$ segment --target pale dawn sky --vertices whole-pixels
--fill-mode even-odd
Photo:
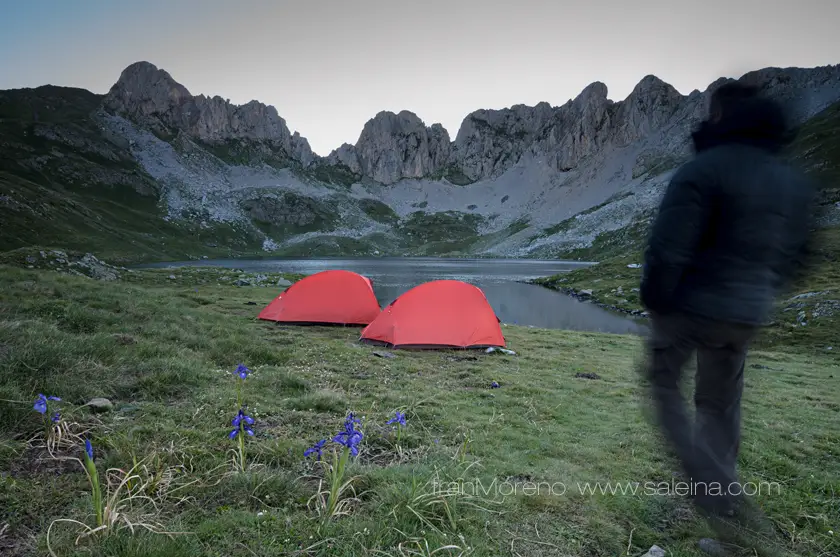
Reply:
[[[611,100],[624,99],[645,74],[655,74],[685,94],[705,87],[720,76],[737,77],[750,70],[771,66],[815,66],[840,63],[839,0],[690,0],[582,0],[576,3],[560,0],[355,0],[143,0],[0,0],[0,90],[49,84],[80,87],[105,94],[125,66],[144,59],[164,69],[194,94],[219,95],[240,105],[253,99],[275,106],[290,128],[308,138],[315,152],[324,156],[344,142],[355,143],[365,122],[381,110],[413,110],[428,124],[442,122],[454,140],[463,117],[474,110],[546,102],[560,106],[594,80],[607,83]]]

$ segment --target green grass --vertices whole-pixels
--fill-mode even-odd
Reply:
[[[167,530],[190,533],[172,538],[124,531],[74,544],[73,527],[59,523],[50,535],[53,548],[61,556],[363,555],[379,549],[395,556],[398,543],[424,539],[432,550],[448,543],[471,548],[469,555],[625,555],[639,555],[655,543],[675,556],[696,556],[696,539],[709,533],[684,498],[652,495],[581,495],[577,482],[669,482],[674,467],[642,409],[651,404],[635,371],[641,342],[634,337],[504,327],[514,357],[452,352],[398,352],[395,359],[376,358],[373,348],[360,345],[356,328],[280,327],[254,318],[280,289],[219,286],[215,270],[178,271],[177,285],[162,277],[171,271],[138,271],[125,280],[110,283],[6,266],[0,268],[0,467],[1,549],[16,555],[45,555],[45,531],[56,518],[90,521],[85,476],[78,465],[52,460],[30,440],[43,429],[31,403],[38,392],[61,396],[74,433],[89,430],[100,469],[130,466],[133,457],[151,457],[156,471],[174,471],[153,495],[159,508],[151,516]],[[830,555],[840,550],[836,537],[838,476],[838,361],[822,354],[802,355],[781,350],[752,353],[748,367],[741,472],[744,480],[781,482],[781,493],[759,500],[802,555]],[[364,417],[362,451],[352,467],[358,498],[347,517],[319,521],[306,503],[316,490],[313,465],[303,460],[304,448],[338,431],[348,410]],[[257,431],[247,444],[251,469],[235,474],[227,452],[234,444],[226,438],[237,395],[231,371],[242,361],[254,370],[244,394]],[[448,498],[449,516],[428,483],[435,478],[466,482],[461,493]],[[409,419],[398,451],[384,424],[397,408]],[[113,412],[93,415],[80,406],[94,396],[105,396],[116,404]],[[476,502],[465,495],[478,480],[489,493]],[[516,486],[520,492],[503,498],[491,485]],[[550,493],[542,482],[567,485],[566,494]],[[79,447],[65,447],[60,455],[78,455]],[[574,376],[589,372],[601,377],[595,381]]]
[[[640,156],[632,172],[632,178],[636,179],[647,174],[651,177],[656,176],[677,167],[684,162],[682,158],[668,154],[649,154]]]
[[[765,330],[758,341],[759,345],[768,347],[779,346],[810,352],[824,352],[830,346],[837,350],[836,330],[840,327],[840,309],[838,301],[840,292],[837,287],[840,282],[840,227],[817,230],[814,244],[818,250],[814,266],[780,300],[774,319],[774,324]],[[628,264],[642,264],[641,244],[634,244],[624,255],[608,257],[596,265],[549,277],[538,279],[534,282],[553,289],[578,293],[583,290],[591,290],[591,300],[625,311],[643,311],[638,292],[642,270],[638,268],[627,268]],[[806,293],[820,293],[814,296],[798,300],[790,300],[793,296]],[[800,326],[798,316],[801,310],[805,312],[807,325]]]
[[[573,229],[578,216],[589,215],[601,209],[610,204],[634,195],[634,193],[627,191],[612,196],[603,202],[549,227],[543,228],[541,232],[529,238],[529,245],[538,239],[549,237],[562,232],[567,232]],[[600,236],[608,237],[611,233],[606,233]],[[595,244],[599,243],[597,238]],[[571,253],[567,255],[571,258]],[[603,243],[603,239],[599,242]],[[585,253],[584,249],[581,253]]]
[[[476,181],[469,177],[459,168],[455,165],[450,165],[443,169],[439,173],[431,177],[434,179],[445,179],[454,185],[463,186],[470,185]]]
[[[317,164],[311,168],[301,171],[304,174],[324,183],[333,184],[349,188],[360,180],[361,176],[353,172],[350,168],[345,165],[339,164],[335,165],[323,164]]]
[[[228,164],[248,166],[262,164],[266,164],[279,170],[294,166],[296,163],[282,147],[267,141],[261,141],[237,139],[217,142],[210,142],[196,141],[202,148]]]
[[[363,212],[375,221],[386,224],[395,224],[399,221],[399,217],[391,207],[384,203],[375,199],[367,198],[359,200],[359,205]]]
[[[18,120],[26,122],[72,123],[87,118],[92,111],[96,109],[102,99],[102,95],[97,95],[84,89],[48,85],[35,88],[29,88],[0,91],[0,120]]]
[[[212,223],[202,226],[200,221],[166,221],[153,196],[142,195],[131,189],[116,191],[103,188],[88,188],[77,190],[42,184],[0,171],[0,195],[8,196],[10,201],[0,203],[0,218],[3,224],[0,234],[0,250],[9,250],[24,246],[38,245],[92,252],[112,263],[183,259],[193,256],[224,257],[261,252],[262,240],[255,231],[244,225]]]
[[[264,195],[255,195],[240,202],[242,208],[257,227],[271,237],[281,239],[287,239],[292,236],[308,232],[322,231],[327,232],[334,230],[339,223],[339,212],[329,203],[319,199],[291,192],[264,192]]]
[[[395,252],[398,248],[395,240],[388,235],[376,233],[359,238],[323,234],[294,243],[273,253],[273,255],[284,256],[327,257],[354,256],[371,256],[379,254],[390,254]]]
[[[796,138],[789,151],[794,161],[802,165],[815,175],[821,178],[826,185],[837,187],[840,182],[840,101],[817,115],[800,128]]]

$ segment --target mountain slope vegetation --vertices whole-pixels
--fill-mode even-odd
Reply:
[[[438,123],[428,126],[411,112],[381,112],[367,122],[356,145],[344,145],[326,157],[314,156],[305,138],[290,131],[275,109],[255,101],[238,107],[218,97],[195,96],[163,70],[145,61],[128,66],[106,96],[57,85],[0,92],[0,251],[35,246],[88,251],[118,262],[271,255],[416,255],[592,258],[621,248],[625,237],[650,215],[671,172],[687,154],[688,132],[702,114],[708,94],[727,79],[718,80],[705,91],[683,95],[654,76],[644,77],[625,101],[609,101],[605,84],[594,83],[563,105],[516,106],[499,110],[479,110],[467,116],[454,140]],[[840,65],[815,68],[765,68],[740,77],[790,105],[797,118],[806,119],[840,99]],[[816,143],[832,129],[827,119],[802,141]],[[803,142],[800,151],[806,159],[815,155]]]

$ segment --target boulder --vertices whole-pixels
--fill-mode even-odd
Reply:
[[[110,400],[106,398],[97,397],[92,399],[86,404],[92,411],[97,413],[106,412],[113,410],[114,406]]]

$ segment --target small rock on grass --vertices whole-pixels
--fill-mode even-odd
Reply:
[[[373,352],[373,356],[374,355],[381,358],[397,358],[395,357],[397,356],[392,353],[388,352]]]
[[[643,557],[665,557],[666,553],[663,549],[656,545],[653,545]]]
[[[595,373],[591,373],[587,372],[588,373],[576,373],[575,376],[577,378],[582,378],[596,380],[596,379],[600,379],[600,376]]]
[[[90,407],[93,412],[107,412],[113,410],[114,406],[112,402],[105,398],[98,397],[92,399],[88,402],[86,406]]]

